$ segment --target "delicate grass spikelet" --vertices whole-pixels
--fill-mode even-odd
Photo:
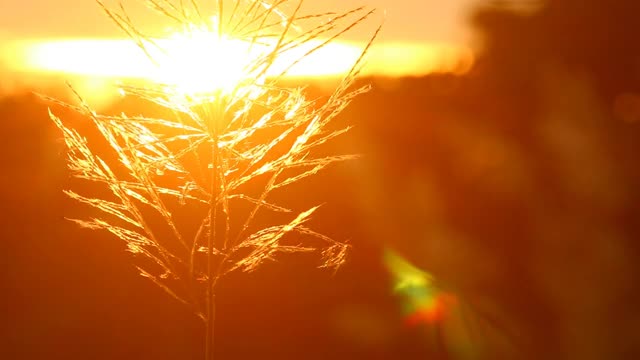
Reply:
[[[217,281],[233,270],[252,271],[281,253],[321,251],[322,267],[336,268],[344,263],[349,246],[305,227],[317,207],[299,213],[272,201],[274,192],[317,173],[331,164],[354,158],[346,155],[314,156],[318,147],[350,130],[327,125],[365,88],[351,89],[371,42],[330,97],[323,99],[309,99],[304,89],[283,87],[282,81],[288,69],[348,31],[374,13],[364,8],[357,8],[341,14],[329,13],[306,15],[301,13],[302,1],[276,0],[269,2],[260,0],[216,1],[215,9],[209,10],[193,1],[148,0],[150,7],[168,18],[180,32],[178,39],[201,40],[203,57],[214,49],[212,61],[226,55],[215,52],[215,46],[232,41],[240,55],[233,69],[216,68],[215,60],[210,73],[197,74],[206,81],[196,84],[181,82],[189,76],[186,68],[170,68],[174,77],[153,84],[121,86],[121,93],[158,105],[170,116],[99,115],[81,100],[81,106],[62,104],[87,116],[109,150],[99,149],[72,127],[50,112],[50,117],[62,132],[67,148],[68,168],[75,177],[94,183],[102,195],[98,197],[66,191],[70,197],[95,209],[99,216],[91,220],[73,220],[83,227],[108,231],[126,243],[128,251],[141,257],[138,265],[141,275],[150,279],[171,296],[190,306],[211,327],[214,319],[213,296]],[[161,36],[147,35],[135,27],[122,6],[116,11],[100,3],[107,15],[162,69],[174,59]],[[257,219],[271,213],[270,219],[283,219],[282,223],[264,227]],[[181,221],[177,214],[189,212],[189,221]],[[212,335],[212,329],[207,344],[211,355]],[[278,59],[291,59],[284,67]],[[316,239],[302,246],[305,239]],[[231,72],[232,78],[220,78]]]

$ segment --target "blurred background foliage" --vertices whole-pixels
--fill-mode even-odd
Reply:
[[[640,170],[637,159],[640,148],[640,44],[637,30],[640,2],[629,0],[480,1],[470,20],[475,27],[478,56],[472,70],[464,75],[434,74],[419,78],[375,78],[362,80],[373,84],[373,91],[357,99],[341,117],[356,126],[352,134],[331,145],[340,150],[364,154],[362,160],[342,164],[285,194],[294,204],[326,202],[315,221],[319,229],[337,238],[350,238],[354,247],[350,264],[333,276],[320,272],[304,257],[273,264],[250,276],[234,276],[220,288],[218,352],[221,358],[502,359],[628,359],[640,357],[640,289],[637,285],[640,224]],[[4,358],[94,358],[187,359],[200,357],[199,321],[136,275],[119,243],[105,235],[81,231],[62,218],[80,210],[60,193],[68,181],[58,136],[47,119],[46,105],[29,94],[0,99],[2,235],[2,320],[0,354]]]

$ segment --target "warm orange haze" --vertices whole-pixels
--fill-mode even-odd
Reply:
[[[103,0],[0,0],[0,308],[0,359],[14,360],[273,360],[561,360],[640,359],[640,165],[640,43],[638,39],[639,0]]]

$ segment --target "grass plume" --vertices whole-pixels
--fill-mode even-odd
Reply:
[[[151,280],[173,298],[191,307],[207,326],[207,359],[213,358],[213,325],[215,318],[215,289],[218,282],[232,271],[253,271],[282,253],[319,251],[321,267],[337,268],[344,263],[350,245],[313,231],[308,224],[317,207],[297,212],[271,200],[275,192],[315,174],[334,163],[351,159],[350,155],[315,155],[317,148],[349,131],[349,127],[328,126],[353,98],[367,89],[353,87],[375,34],[332,94],[325,99],[309,99],[303,88],[282,86],[282,79],[291,68],[371,16],[373,11],[360,7],[343,13],[302,14],[303,1],[273,0],[216,1],[210,9],[195,1],[147,0],[149,7],[167,18],[175,29],[190,38],[207,34],[213,44],[231,39],[242,46],[241,69],[229,84],[192,88],[181,82],[162,81],[144,85],[122,85],[123,94],[156,104],[172,116],[161,117],[100,115],[82,100],[80,105],[62,104],[85,115],[108,145],[109,151],[101,152],[74,127],[50,112],[50,116],[64,136],[70,173],[109,195],[101,197],[67,190],[67,196],[97,210],[95,218],[72,220],[87,229],[107,231],[126,243],[126,249],[137,257],[136,264],[142,276]],[[167,51],[161,36],[148,35],[136,27],[122,5],[114,9],[100,3],[106,14],[158,65],[175,55]],[[173,73],[177,79],[186,78],[187,63]],[[283,219],[280,223],[264,225],[266,220]],[[176,214],[189,213],[188,221]]]

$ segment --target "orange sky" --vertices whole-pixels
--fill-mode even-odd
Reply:
[[[467,35],[463,25],[470,6],[480,0],[306,0],[303,8],[309,13],[320,11],[346,9],[364,5],[386,12],[385,30],[382,37],[382,41],[417,42],[438,42],[463,41]],[[78,37],[115,36],[120,35],[119,30],[107,19],[93,0],[0,0],[0,37],[38,37]],[[139,1],[123,1],[133,17],[137,21],[147,20],[153,22],[153,18]],[[107,5],[117,4],[116,0],[104,0]]]
[[[369,74],[392,76],[420,75],[435,71],[463,72],[474,59],[465,44],[469,38],[465,20],[473,4],[482,0],[306,0],[302,9],[304,13],[339,12],[363,5],[380,10],[377,15],[342,39],[339,46],[354,45],[369,38],[377,26],[384,19],[383,30],[370,54],[370,61],[366,69]],[[13,88],[12,81],[31,83],[25,80],[34,69],[43,70],[52,74],[64,72],[85,76],[93,70],[83,67],[87,64],[95,64],[103,73],[94,75],[109,76],[114,65],[105,61],[97,46],[90,47],[96,51],[86,51],[87,47],[79,40],[100,38],[109,39],[123,38],[123,34],[103,12],[94,0],[0,0],[0,74],[9,72],[0,83],[0,93],[5,88]],[[122,1],[135,24],[147,29],[166,24],[166,19],[152,12],[140,1]],[[325,63],[326,59],[347,58],[353,52],[346,48],[346,52],[337,52],[316,62]],[[117,0],[103,0],[107,6],[117,6]],[[75,47],[59,43],[68,40],[77,41]],[[70,57],[83,66],[79,67],[69,62]],[[108,51],[109,46],[102,46],[102,51]],[[53,51],[47,50],[53,44]],[[315,75],[326,73],[322,70]]]

